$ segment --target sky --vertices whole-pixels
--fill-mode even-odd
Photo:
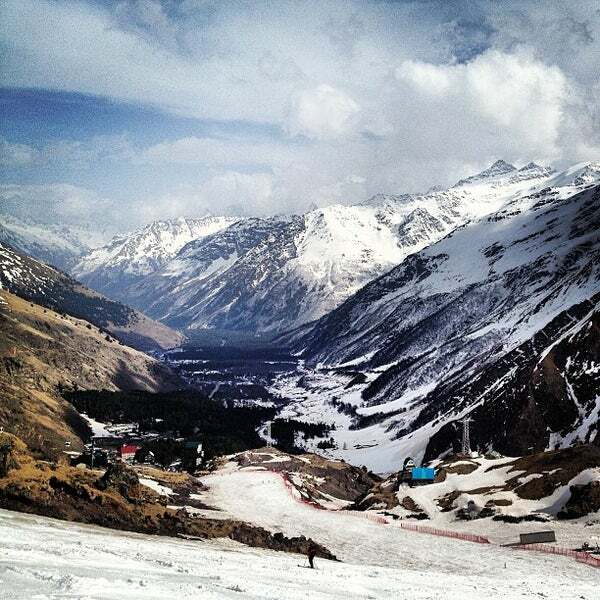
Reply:
[[[597,1],[359,1],[68,0],[0,0],[0,211],[121,230],[132,229],[155,219],[211,214],[266,215],[302,212],[310,207],[361,202],[376,193],[398,193],[425,190],[434,185],[449,185],[501,158],[520,166],[532,161],[559,167],[600,158],[600,9]]]

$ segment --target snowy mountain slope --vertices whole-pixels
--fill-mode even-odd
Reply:
[[[383,365],[402,356],[402,349],[411,344],[412,357],[440,347],[452,339],[452,333],[469,334],[472,341],[500,335],[506,343],[505,331],[511,333],[516,341],[523,340],[568,306],[591,297],[598,289],[598,266],[594,259],[598,251],[599,184],[548,186],[540,191],[513,199],[500,210],[468,226],[458,229],[439,242],[412,256],[401,265],[364,288],[336,311],[321,320],[306,339],[306,354],[313,360],[332,364],[361,359],[366,347],[377,352],[369,361],[374,365]],[[532,317],[536,299],[547,304],[547,317],[540,316],[538,324]],[[490,324],[490,330],[480,331],[477,326],[480,317]],[[529,329],[524,327],[524,317],[530,317]],[[600,181],[600,164],[596,175]]]
[[[96,292],[89,289],[59,270],[17,251],[8,245],[0,242],[0,288],[50,309],[84,319],[110,332],[124,342],[141,349],[170,348],[178,345],[184,340],[182,335],[123,304],[110,300]]]
[[[363,448],[353,462],[371,454],[374,461],[395,462],[405,451],[422,457],[430,437],[445,424],[472,410],[482,397],[466,387],[486,367],[515,351],[508,368],[496,378],[484,378],[491,390],[510,378],[522,361],[516,349],[530,341],[542,329],[550,343],[562,334],[565,324],[548,325],[562,314],[567,324],[571,323],[569,308],[584,303],[585,315],[593,309],[588,304],[600,290],[600,164],[583,166],[555,176],[544,189],[513,199],[497,212],[457,230],[439,242],[406,259],[404,263],[367,286],[308,330],[301,330],[294,341],[311,365],[323,368],[302,379],[303,386],[291,381],[280,382],[279,393],[300,399],[288,410],[306,418],[328,422],[338,407],[356,415],[339,414],[340,426],[347,431],[353,422],[354,430],[347,434],[338,433],[339,443],[347,445],[350,454],[357,445]],[[579,418],[556,429],[556,421],[547,414],[539,419],[535,435],[523,435],[520,443],[542,449],[555,441],[566,443],[585,420],[584,438],[593,422],[597,403],[595,398],[567,401],[563,392],[562,401],[569,419],[578,411]],[[505,410],[487,421],[478,442],[482,444],[497,443],[501,450],[514,451],[518,436],[516,428],[499,426],[511,413],[518,422],[529,405],[526,395],[519,393],[519,402],[504,400]],[[343,375],[345,371],[362,372],[363,382],[346,388],[353,376]],[[325,367],[337,369],[338,375],[327,377]],[[300,398],[311,398],[303,408]]]
[[[302,224],[299,217],[263,219],[253,218],[240,221],[221,232],[200,240],[195,240],[183,248],[179,254],[159,271],[128,290],[128,297],[133,305],[138,306],[162,321],[176,327],[204,328],[209,327],[238,330],[246,329],[245,322],[247,318],[261,320],[261,303],[260,290],[278,278],[286,260],[295,252],[293,241]],[[284,308],[274,297],[271,309]],[[248,288],[259,292],[251,297],[245,293]],[[251,315],[247,317],[247,302],[252,303]],[[264,309],[269,310],[269,298],[265,299]]]
[[[173,326],[195,330],[209,328],[266,333],[278,333],[316,319],[337,306],[371,280],[389,270],[411,254],[438,240],[457,226],[480,215],[492,212],[511,199],[529,192],[549,180],[551,170],[533,165],[518,171],[514,168],[507,174],[495,164],[487,172],[447,190],[412,195],[392,196],[380,195],[361,205],[351,206],[336,205],[314,210],[300,216],[245,220],[219,232],[188,244],[170,262],[125,289],[110,288],[102,278],[112,278],[110,268],[100,267],[93,277],[82,275],[85,281]]]
[[[471,436],[473,446],[483,448],[496,447],[513,454],[536,450],[566,448],[577,442],[600,445],[600,302],[600,290],[594,297],[560,314],[530,339],[494,363],[479,370],[470,378],[456,376],[442,382],[424,401],[425,406],[413,424],[414,428],[437,419],[443,426],[436,431],[427,444],[426,457],[435,457],[457,447],[459,424],[455,421],[456,416],[467,411],[472,419]]]
[[[0,213],[0,241],[10,245],[19,250],[36,258],[59,268],[70,268],[82,254],[89,251],[91,246],[99,242],[101,236],[96,236],[89,231],[45,223],[36,223],[31,220],[25,221],[9,215]]]
[[[462,428],[458,421],[467,413],[473,420],[470,425],[472,448],[495,449],[514,456],[558,447],[565,448],[578,441],[600,445],[599,422],[600,401],[598,380],[600,360],[598,325],[600,294],[561,313],[530,339],[496,360],[479,357],[464,364],[464,370],[458,369],[448,376],[402,393],[399,398],[393,399],[394,385],[401,387],[404,374],[410,374],[413,366],[408,360],[393,367],[350,366],[337,368],[303,368],[296,375],[280,377],[270,391],[289,401],[278,417],[336,425],[327,435],[335,441],[335,449],[318,450],[319,438],[301,441],[305,448],[343,459],[352,464],[364,464],[378,472],[398,470],[407,456],[429,460],[453,450],[460,451]],[[374,393],[381,391],[387,385],[387,392],[381,392],[382,403],[371,404]],[[415,366],[422,366],[421,357],[416,357]]]
[[[58,598],[83,597],[95,600],[111,598],[157,600],[172,598],[183,600],[280,599],[343,600],[386,599],[397,597],[478,600],[484,595],[492,598],[505,599],[543,594],[548,600],[558,600],[575,595],[582,600],[591,600],[596,592],[590,567],[568,559],[493,547],[479,547],[460,541],[421,535],[371,523],[348,523],[356,536],[349,548],[365,549],[368,557],[377,556],[383,564],[375,564],[361,555],[347,562],[316,561],[317,570],[299,567],[306,559],[297,555],[247,547],[229,540],[186,540],[124,532],[8,511],[0,510],[0,531],[7,554],[2,559],[4,586],[8,593],[7,600],[50,597]],[[282,512],[294,500],[278,495]],[[328,513],[332,530],[339,521],[338,514]],[[340,538],[346,528],[336,527]]]
[[[152,273],[163,265],[179,251],[188,242],[214,233],[232,224],[236,218],[207,216],[200,218],[181,218],[165,221],[156,221],[132,233],[116,236],[107,244],[91,251],[81,258],[71,271],[78,279],[97,290],[121,300],[121,291],[147,274]]]

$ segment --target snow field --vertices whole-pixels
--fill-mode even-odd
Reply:
[[[520,553],[503,563],[504,557],[498,556],[484,565],[473,552],[473,544],[456,542],[453,554],[441,553],[442,548],[430,546],[429,542],[438,540],[431,537],[408,534],[430,554],[428,560],[421,564],[408,560],[404,566],[339,563],[317,559],[315,571],[306,568],[306,559],[302,556],[249,548],[228,540],[201,542],[135,534],[58,521],[51,519],[0,510],[0,534],[4,542],[0,551],[0,589],[4,600],[88,599],[151,600],[200,598],[204,600],[237,598],[332,600],[338,598],[351,600],[400,598],[430,600],[479,599],[485,596],[510,599],[540,596],[553,599],[577,597],[587,600],[593,598],[593,570],[584,566],[572,569],[567,559],[524,556]],[[385,562],[390,549],[381,547],[380,562]]]
[[[300,599],[328,600],[338,598],[356,599],[373,598],[388,598],[409,588],[403,581],[403,574],[393,569],[360,568],[342,563],[323,563],[314,571],[302,567],[308,561],[302,556],[249,548],[228,540],[209,542],[190,541],[115,531],[0,510],[0,534],[5,541],[0,551],[0,594],[3,600],[59,599],[163,600],[167,598],[182,600],[190,598],[206,600],[235,598]],[[410,597],[426,599],[443,597],[423,591]]]
[[[280,476],[269,472],[252,470],[217,473],[204,478],[203,482],[210,487],[206,501],[235,517],[287,535],[306,535],[325,545],[341,560],[360,569],[370,567],[399,569],[405,581],[416,581],[432,595],[423,597],[437,597],[437,582],[443,582],[444,597],[451,598],[457,589],[469,597],[470,584],[480,592],[479,598],[488,593],[495,597],[517,598],[525,597],[539,591],[549,598],[569,598],[576,591],[584,598],[592,597],[590,581],[597,577],[597,571],[566,558],[518,552],[493,545],[483,545],[402,530],[397,522],[384,525],[368,520],[363,513],[325,511],[297,501],[288,493]],[[409,595],[420,588],[403,588],[409,598],[422,596]],[[318,561],[323,569],[329,569],[332,562]]]

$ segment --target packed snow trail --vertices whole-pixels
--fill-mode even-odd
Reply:
[[[226,471],[203,478],[203,482],[210,487],[206,501],[234,517],[289,535],[306,535],[325,545],[340,559],[360,569],[371,567],[392,567],[402,572],[405,581],[414,578],[419,581],[428,573],[422,584],[429,586],[433,580],[475,582],[479,590],[488,589],[496,598],[501,591],[509,597],[526,597],[528,593],[542,592],[549,598],[562,598],[573,597],[575,589],[586,599],[591,592],[591,587],[586,582],[598,577],[597,571],[566,558],[523,553],[493,545],[482,545],[405,531],[393,523],[382,525],[366,519],[363,513],[321,510],[295,500],[288,491],[279,475],[261,470]],[[329,569],[332,563],[319,561],[323,568]]]
[[[538,597],[560,600],[567,598],[591,599],[596,597],[592,584],[595,571],[565,560],[545,560],[515,553],[504,570],[504,556],[494,555],[498,564],[491,568],[482,562],[478,547],[467,543],[456,543],[451,555],[439,552],[431,546],[432,536],[413,536],[430,556],[427,564],[391,568],[316,560],[317,570],[298,567],[306,565],[306,558],[296,555],[251,548],[226,540],[200,542],[122,532],[0,510],[0,587],[2,600],[59,599],[163,600],[167,598],[205,600],[236,598],[343,600],[404,598],[408,600],[479,600],[483,597],[508,599]],[[380,552],[382,563],[390,549],[382,546]],[[333,528],[336,515],[331,515]],[[454,571],[446,568],[454,563]]]

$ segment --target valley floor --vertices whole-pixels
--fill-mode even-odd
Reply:
[[[193,541],[128,533],[0,510],[0,589],[7,600],[64,598],[75,599],[252,598],[287,599],[383,598],[432,599],[528,598],[537,597],[556,599],[575,598],[590,600],[596,596],[597,570],[569,559],[482,545],[404,531],[398,527],[371,522],[362,515],[318,510],[297,502],[289,494],[280,477],[264,471],[222,472],[204,479],[211,487],[208,497],[220,510],[285,533],[310,535],[330,548],[344,563],[316,559],[317,570],[308,570],[304,556],[250,548],[227,540]]]

